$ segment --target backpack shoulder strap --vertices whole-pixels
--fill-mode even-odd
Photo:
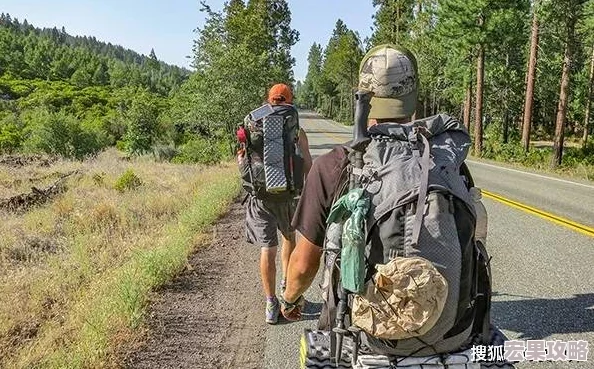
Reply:
[[[333,190],[334,195],[333,197],[332,204],[336,203],[336,202],[341,196],[345,194],[348,189],[348,181],[353,167],[352,158],[352,149],[346,144],[341,145],[342,149],[346,152],[348,160],[347,164],[341,171],[339,179],[336,184],[335,188]]]

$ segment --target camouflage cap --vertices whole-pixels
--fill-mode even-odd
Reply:
[[[364,57],[361,63],[359,74],[359,89],[373,92],[374,96],[371,100],[371,110],[368,118],[381,119],[411,117],[416,110],[417,98],[418,75],[416,59],[412,53],[403,47],[388,44],[384,44],[372,48]]]

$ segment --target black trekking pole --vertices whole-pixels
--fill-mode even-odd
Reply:
[[[356,104],[355,119],[353,130],[353,140],[350,146],[353,150],[353,167],[360,170],[363,166],[363,155],[366,147],[370,140],[367,132],[368,118],[371,107],[370,102],[373,93],[366,91],[357,91],[355,95]],[[336,365],[338,366],[342,357],[343,336],[348,332],[345,328],[345,317],[347,310],[348,291],[339,283],[339,301],[337,309],[336,322],[336,327],[332,330],[336,337]],[[349,190],[360,187],[361,183],[360,178],[360,173],[355,173],[351,170],[349,181]],[[358,348],[357,343],[354,349]],[[353,353],[356,358],[357,353]]]

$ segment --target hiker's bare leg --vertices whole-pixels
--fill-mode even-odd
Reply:
[[[260,268],[263,289],[266,297],[270,297],[275,296],[276,270],[276,263],[277,247],[276,246],[272,247],[261,247]]]
[[[291,254],[295,248],[296,243],[295,240],[295,232],[292,232],[288,239],[282,236],[282,248],[281,252],[282,266],[282,275],[285,279],[287,275],[287,270]]]

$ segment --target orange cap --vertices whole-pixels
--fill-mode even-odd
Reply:
[[[287,85],[283,84],[276,84],[270,89],[268,97],[268,102],[272,104],[276,104],[283,103],[291,104],[292,102],[293,95],[290,89]]]

